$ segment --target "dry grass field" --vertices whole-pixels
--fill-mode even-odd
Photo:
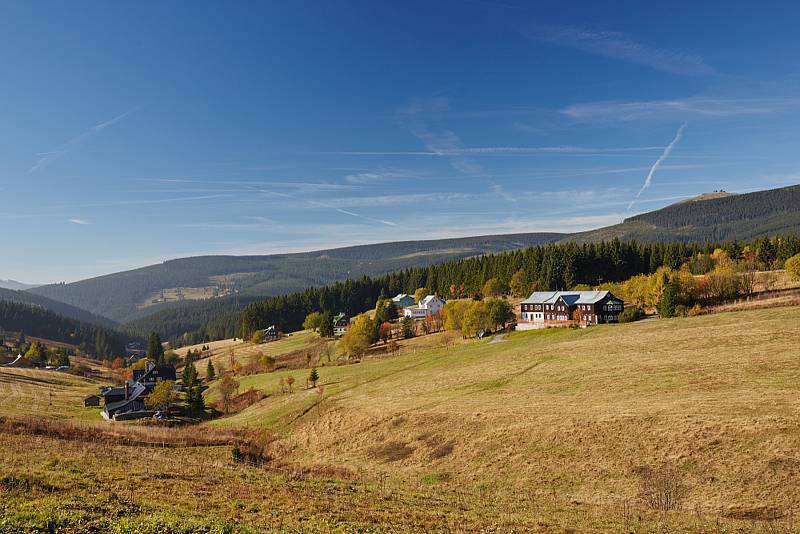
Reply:
[[[231,460],[231,445],[128,447],[124,435],[115,446],[67,435],[32,435],[0,429],[0,528],[30,530],[53,522],[68,532],[101,531],[178,532],[399,532],[543,531],[554,532],[795,532],[800,500],[800,308],[790,307],[570,330],[548,330],[514,333],[501,342],[443,342],[446,334],[417,338],[395,356],[371,356],[356,364],[319,366],[320,388],[303,390],[307,369],[241,377],[241,390],[254,386],[269,396],[242,412],[200,425],[198,435],[263,436],[271,459],[264,466],[246,466]],[[677,510],[660,512],[648,502],[648,488],[680,487]],[[281,393],[277,379],[292,374],[297,380],[294,393]],[[19,415],[9,404],[0,402],[0,415]]]
[[[204,357],[194,362],[200,377],[205,377],[209,358],[217,369],[221,367],[227,369],[231,367],[231,359],[243,365],[247,363],[255,356],[259,354],[276,357],[308,348],[315,337],[309,331],[300,331],[275,341],[259,344],[254,344],[244,341],[240,338],[223,340],[185,347],[175,350],[177,354],[183,358],[189,350],[200,350],[205,345],[209,349],[203,353]]]
[[[84,396],[97,392],[102,383],[95,380],[79,377],[62,372],[34,369],[0,368],[0,415],[20,416],[25,415],[42,415],[49,418],[97,420],[99,416],[98,409],[83,408],[82,401]]]

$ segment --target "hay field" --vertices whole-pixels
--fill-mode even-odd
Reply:
[[[322,392],[302,389],[290,395],[278,392],[279,372],[242,378],[242,388],[257,387],[271,396],[240,413],[211,423],[228,426],[265,426],[284,434],[283,450],[291,451],[293,461],[318,465],[343,466],[410,481],[438,477],[453,485],[480,483],[521,491],[532,488],[543,495],[553,493],[569,500],[599,506],[636,499],[642,470],[667,464],[680,471],[688,490],[684,508],[728,518],[756,518],[800,509],[800,346],[800,308],[792,307],[618,325],[604,325],[584,330],[550,330],[514,333],[501,343],[477,342],[468,345],[366,361],[356,365],[320,368]],[[302,386],[308,370],[290,372]]]
[[[200,350],[204,345],[210,349],[202,354],[205,356],[194,363],[201,377],[205,377],[209,358],[216,368],[230,368],[231,356],[238,362],[244,365],[250,361],[256,354],[261,354],[276,357],[296,351],[305,349],[315,337],[310,331],[299,331],[275,341],[258,344],[253,344],[240,338],[223,340],[184,347],[174,351],[183,358],[189,350]]]
[[[62,372],[34,369],[0,368],[0,416],[14,416],[35,415],[49,418],[95,420],[100,418],[98,408],[84,408],[82,402],[84,396],[97,392],[102,383],[95,380],[79,377]]]
[[[230,446],[154,447],[126,446],[122,435],[117,445],[61,436],[0,431],[0,529],[35,531],[55,522],[64,532],[396,532],[703,532],[780,533],[797,531],[800,488],[800,308],[791,307],[571,330],[545,330],[515,333],[500,341],[443,343],[440,335],[417,339],[395,356],[370,357],[355,365],[319,367],[321,388],[302,390],[308,369],[241,377],[241,388],[262,388],[270,396],[242,412],[201,425],[197,435],[274,434],[269,446],[271,460],[261,467],[234,463]],[[644,472],[665,464],[673,467],[686,491],[678,511],[654,511],[640,496]],[[293,393],[280,393],[277,380],[290,374],[298,379]]]

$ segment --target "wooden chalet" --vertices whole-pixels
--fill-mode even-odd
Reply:
[[[518,329],[525,329],[552,326],[566,326],[575,325],[584,326],[618,322],[620,314],[624,308],[624,302],[607,290],[597,291],[565,291],[535,292],[521,303],[521,313],[518,322]]]

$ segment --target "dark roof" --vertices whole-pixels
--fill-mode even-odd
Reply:
[[[521,303],[528,304],[552,303],[561,298],[570,305],[577,304],[593,304],[599,302],[610,295],[613,299],[613,295],[607,290],[600,290],[596,291],[558,291],[536,292],[533,293],[525,300]]]
[[[125,387],[111,387],[113,388],[108,388],[102,391],[101,396],[105,397],[123,395],[124,397],[125,391]]]
[[[175,381],[177,378],[176,369],[170,365],[151,365],[144,369],[138,369],[133,371],[133,380],[139,382],[148,381],[171,380]]]
[[[105,405],[103,411],[111,417],[117,413],[131,411],[134,409],[139,409],[143,400],[146,390],[145,386],[139,383],[128,381],[128,384],[130,389],[128,399],[125,399]],[[124,393],[124,388],[122,388]]]

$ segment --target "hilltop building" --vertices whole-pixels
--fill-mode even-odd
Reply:
[[[416,319],[423,319],[428,316],[432,316],[440,313],[445,304],[445,301],[436,295],[429,295],[424,298],[415,306],[411,306],[403,308],[403,313],[405,317],[410,317]]]
[[[333,318],[334,336],[338,337],[344,335],[349,327],[350,319],[347,315],[343,313],[339,313]]]
[[[618,322],[620,314],[624,307],[624,302],[613,295],[609,290],[600,291],[556,291],[534,292],[525,300],[521,304],[521,314],[517,328],[521,330],[551,326],[560,326],[579,325],[583,326]]]
[[[392,301],[394,305],[398,310],[403,309],[409,307],[413,307],[415,304],[413,295],[402,293],[394,297]]]

